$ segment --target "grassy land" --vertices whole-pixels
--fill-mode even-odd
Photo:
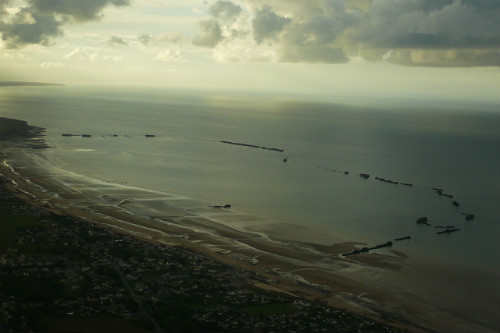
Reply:
[[[289,305],[285,303],[274,303],[272,304],[262,304],[246,306],[240,308],[241,311],[248,314],[256,316],[261,315],[272,315],[287,314],[294,313],[298,311],[298,309]]]
[[[15,239],[16,231],[18,228],[39,227],[43,227],[43,225],[38,218],[33,216],[23,215],[14,215],[0,214],[0,251],[4,251],[10,246],[11,246]]]
[[[25,137],[29,136],[28,132],[29,128],[28,124],[24,121],[0,117],[0,137],[5,138],[21,137]]]
[[[48,316],[44,318],[45,329],[49,332],[97,332],[136,333],[149,332],[151,331],[142,327],[143,323],[139,323],[137,325],[119,318],[108,317],[68,318],[64,318],[52,316]]]

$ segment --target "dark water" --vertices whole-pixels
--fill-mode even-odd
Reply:
[[[462,332],[495,331],[499,326],[500,213],[500,112],[470,105],[459,108],[444,103],[430,107],[377,102],[377,106],[353,106],[326,104],[280,96],[231,95],[218,92],[188,92],[153,90],[86,89],[66,88],[8,88],[0,90],[0,116],[26,120],[33,125],[47,128],[46,139],[52,150],[27,150],[17,156],[12,155],[9,162],[17,168],[38,167],[41,177],[54,177],[63,186],[77,176],[79,185],[95,191],[116,185],[157,191],[158,199],[138,200],[125,207],[134,213],[152,216],[168,211],[180,214],[189,208],[190,213],[207,211],[207,205],[231,203],[234,214],[206,216],[235,228],[265,231],[284,239],[330,244],[343,241],[359,241],[373,246],[410,234],[411,240],[395,242],[393,248],[409,255],[407,265],[400,271],[366,269],[355,273],[361,282],[375,286],[384,292],[408,294],[411,300],[422,300],[419,310],[409,315],[417,322],[434,317],[438,309],[451,317],[450,323],[464,321]],[[436,235],[440,229],[414,223],[420,216],[427,216],[432,225],[453,226],[461,230],[450,234]],[[284,152],[221,143],[222,140],[283,149]],[[414,184],[410,186],[377,181],[375,177]],[[63,137],[62,133],[91,134],[91,138]],[[444,189],[444,193],[454,194],[452,199],[434,193],[433,187]],[[463,213],[474,213],[475,219],[467,222]],[[351,277],[349,269],[337,273]],[[368,179],[360,178],[359,173],[371,174]],[[460,203],[459,208],[452,205],[454,199]]]
[[[288,235],[298,239],[306,237],[325,244],[333,240],[313,230],[328,229],[336,235],[337,240],[355,240],[375,244],[411,234],[411,241],[397,242],[397,249],[411,254],[444,258],[453,262],[466,262],[497,271],[500,260],[500,205],[500,113],[470,109],[464,110],[441,108],[391,107],[389,100],[387,108],[354,107],[270,98],[263,100],[206,93],[147,91],[96,90],[69,88],[34,90],[13,89],[0,91],[0,115],[27,120],[31,124],[47,128],[47,141],[56,148],[44,152],[51,164],[93,178],[124,183],[215,203],[230,203],[241,211],[256,215],[270,223],[286,222],[310,227],[310,234]],[[416,225],[415,219],[426,215],[433,225],[453,225],[462,230],[451,235],[436,235],[437,229]],[[285,153],[220,143],[224,140],[284,149]],[[412,183],[412,187],[375,181],[374,176],[401,182]],[[436,195],[431,187],[438,187],[455,196],[451,199]],[[61,133],[92,134],[92,138],[62,137]],[[474,220],[467,223],[461,213],[474,213]],[[366,172],[372,176],[367,181],[358,176]],[[461,204],[457,209],[452,204],[453,199]],[[154,134],[155,138],[145,138],[145,134]]]

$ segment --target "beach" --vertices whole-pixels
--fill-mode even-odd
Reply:
[[[313,300],[320,300],[337,307],[344,308],[413,332],[435,331],[440,332],[454,331],[459,332],[494,331],[498,324],[496,297],[493,293],[479,295],[484,302],[484,308],[472,309],[466,307],[450,309],[448,301],[449,291],[443,292],[441,280],[453,290],[460,287],[464,280],[468,282],[468,289],[454,301],[456,305],[466,303],[471,294],[498,289],[497,276],[485,271],[467,269],[466,274],[460,266],[452,265],[443,270],[445,263],[420,262],[396,250],[386,250],[379,253],[365,253],[346,257],[341,255],[367,244],[354,239],[349,242],[335,243],[328,245],[290,240],[284,231],[301,227],[293,224],[248,223],[249,219],[244,213],[222,208],[200,207],[199,203],[194,204],[173,195],[95,179],[91,181],[86,177],[46,164],[39,152],[26,147],[5,148],[0,174],[10,182],[10,189],[24,200],[59,214],[70,215],[91,223],[104,226],[155,242],[182,245],[225,263],[250,270],[265,278],[267,282],[259,287]],[[481,281],[482,285],[474,288],[474,280]],[[467,312],[467,316],[457,315],[457,310]],[[446,302],[439,304],[440,296],[445,298]],[[425,288],[429,289],[427,294],[420,294]],[[182,205],[170,205],[181,200]],[[461,279],[454,279],[459,271]],[[443,274],[438,279],[435,274]],[[486,307],[491,312],[483,312]],[[412,290],[415,285],[420,289]]]

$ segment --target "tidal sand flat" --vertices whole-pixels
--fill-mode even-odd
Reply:
[[[212,256],[224,262],[251,270],[268,278],[268,288],[311,299],[320,299],[332,305],[388,321],[414,331],[425,331],[429,329],[446,330],[451,328],[464,332],[484,328],[483,323],[459,319],[451,312],[436,308],[422,293],[427,288],[436,296],[445,298],[461,284],[453,285],[453,277],[458,275],[469,280],[491,281],[490,290],[494,290],[496,277],[476,271],[465,277],[463,269],[452,265],[445,270],[426,263],[419,263],[390,251],[379,253],[362,254],[347,258],[340,255],[367,244],[360,242],[337,243],[330,246],[293,241],[285,230],[298,229],[305,233],[312,231],[306,228],[290,224],[274,224],[268,222],[252,220],[241,223],[222,222],[217,219],[217,213],[212,221],[202,208],[205,217],[186,208],[173,207],[171,198],[162,193],[150,192],[121,185],[92,182],[72,175],[58,173],[51,177],[37,178],[38,172],[33,166],[17,171],[4,161],[1,174],[14,182],[16,191],[27,200],[59,213],[73,215],[90,222],[108,226],[134,235],[169,244],[179,244]],[[470,286],[459,295],[457,301],[464,301],[478,296]],[[449,291],[437,286],[440,281],[447,281]],[[408,286],[420,288],[417,294]],[[196,201],[184,205],[196,207]],[[239,212],[236,219],[245,220]],[[436,277],[436,271],[441,271],[442,276]],[[183,200],[177,197],[175,201]]]

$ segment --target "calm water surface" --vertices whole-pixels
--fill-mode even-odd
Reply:
[[[65,88],[8,88],[0,91],[0,116],[27,120],[30,124],[47,128],[47,140],[54,148],[43,152],[51,163],[89,177],[172,193],[214,204],[230,203],[240,211],[258,215],[270,223],[289,223],[311,227],[308,235],[288,230],[287,237],[330,243],[335,241],[354,240],[374,245],[408,235],[412,237],[411,241],[397,242],[393,248],[414,256],[435,257],[458,263],[467,263],[498,272],[500,260],[500,131],[500,113],[471,109],[461,110],[442,108],[390,107],[358,107],[295,101],[286,98],[258,100],[221,94],[134,90],[97,90]],[[433,225],[453,225],[462,230],[448,235],[436,235],[437,229],[416,225],[415,219],[426,215]],[[285,153],[220,143],[224,140],[284,149]],[[414,184],[410,187],[375,181],[374,176]],[[438,196],[431,190],[436,186],[454,195],[453,199]],[[62,133],[91,134],[93,138],[61,137]],[[462,213],[475,213],[476,219],[466,222]],[[319,230],[330,230],[337,238],[324,237]],[[368,181],[359,177],[360,172],[370,174]],[[458,208],[451,204],[454,199],[461,204]],[[154,134],[155,138],[145,138],[145,134]]]

